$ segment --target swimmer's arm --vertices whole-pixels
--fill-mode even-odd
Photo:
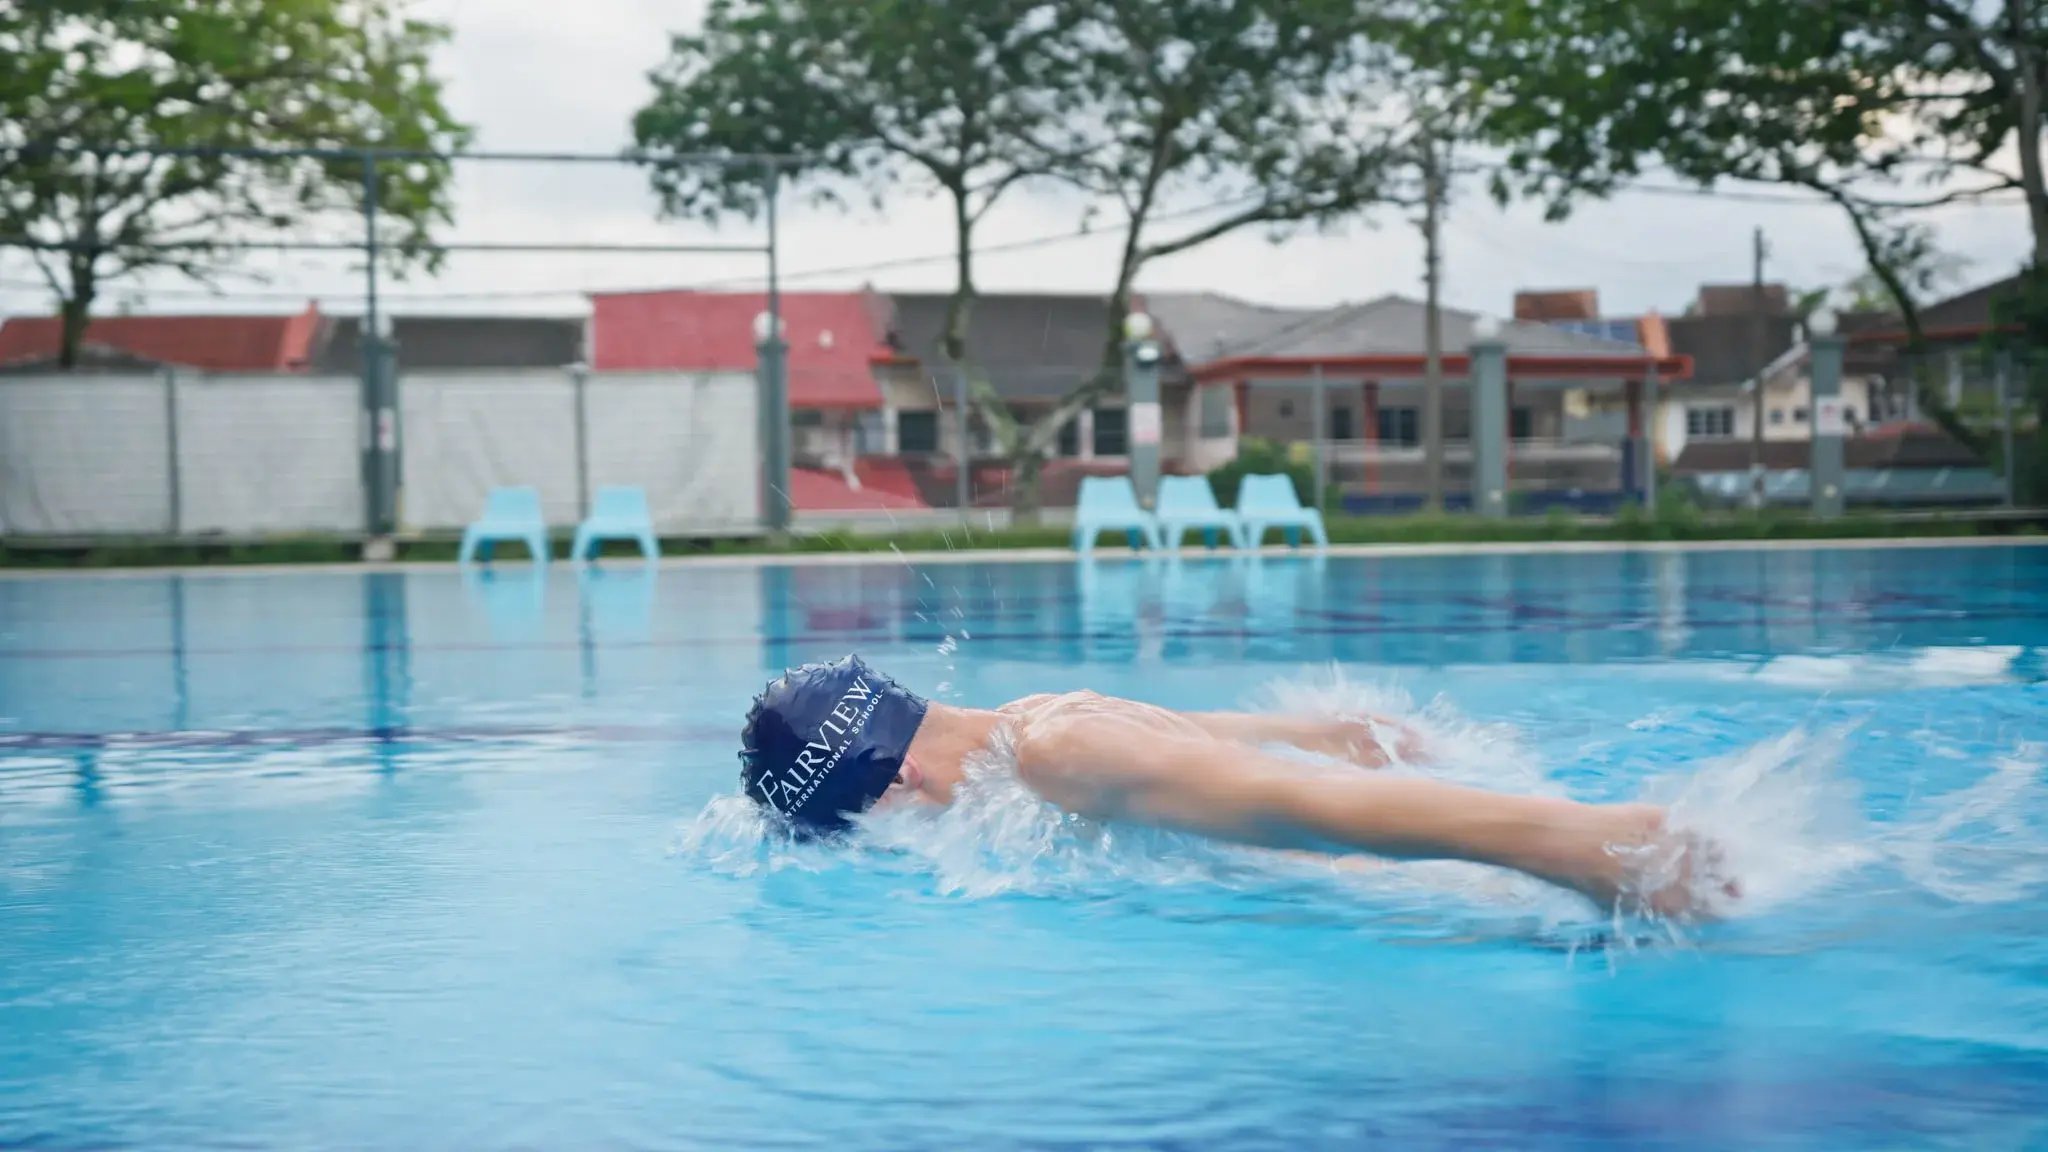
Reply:
[[[1587,859],[1587,806],[1548,798],[1488,793],[1432,780],[1363,773],[1352,775],[1305,774],[1295,765],[1257,751],[1201,737],[1164,736],[1133,730],[1111,718],[1084,717],[1023,725],[1016,736],[1020,779],[1054,805],[1092,818],[1143,823],[1259,848],[1334,854],[1360,852],[1392,859],[1456,859],[1508,867],[1582,891],[1599,876],[1603,862]]]

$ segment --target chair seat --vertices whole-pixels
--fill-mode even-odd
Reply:
[[[659,558],[659,546],[654,534],[653,520],[643,491],[635,486],[608,486],[599,489],[593,500],[590,512],[580,524],[571,548],[571,559],[579,562],[592,558],[599,543],[605,540],[630,540],[636,542],[643,557],[650,561]]]
[[[544,564],[552,558],[546,521],[538,492],[535,488],[521,486],[492,489],[487,495],[485,507],[478,518],[466,527],[459,551],[459,562],[465,564],[479,560],[489,563],[497,543],[517,540],[527,545],[533,561]]]

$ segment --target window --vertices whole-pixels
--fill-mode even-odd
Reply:
[[[1381,443],[1397,446],[1413,447],[1419,443],[1417,420],[1417,410],[1413,408],[1381,408],[1378,413],[1378,439]]]
[[[1059,430],[1057,441],[1056,455],[1063,458],[1077,457],[1080,452],[1080,421],[1077,417],[1068,420]]]
[[[1843,410],[1844,421],[1852,425],[1859,423],[1857,409],[1852,406],[1846,406]]]
[[[1337,407],[1331,413],[1331,419],[1328,435],[1331,440],[1340,441],[1347,441],[1354,438],[1352,411],[1347,407]]]
[[[1204,387],[1200,392],[1198,418],[1199,437],[1206,439],[1217,439],[1230,437],[1235,395],[1228,386]]]
[[[1283,399],[1278,402],[1278,416],[1282,419],[1291,419],[1294,414],[1294,409],[1293,402],[1287,399]]]
[[[1793,410],[1792,418],[1794,423],[1806,423],[1808,419],[1808,410],[1802,406]]]
[[[1734,436],[1734,408],[1724,407],[1691,407],[1686,410],[1687,436],[1705,439],[1728,438]]]
[[[1529,407],[1514,407],[1510,414],[1510,440],[1523,441],[1533,438],[1533,413]]]
[[[855,452],[860,455],[874,455],[882,453],[885,445],[884,426],[885,413],[877,410],[860,412],[856,417],[854,427]]]
[[[1122,456],[1128,453],[1127,434],[1127,412],[1120,408],[1094,410],[1094,423],[1093,450],[1096,456]]]
[[[1785,414],[1783,409],[1770,409],[1769,416],[1769,423],[1774,426],[1783,425]]]
[[[939,414],[935,411],[898,411],[897,416],[898,453],[903,454],[937,453],[939,447]]]

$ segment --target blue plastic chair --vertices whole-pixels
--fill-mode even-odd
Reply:
[[[460,551],[460,563],[467,564],[474,560],[489,561],[497,542],[519,541],[526,544],[535,562],[545,562],[551,559],[546,522],[538,491],[530,486],[493,488],[488,495],[482,516],[465,529]]]
[[[631,540],[637,543],[644,558],[650,561],[659,558],[659,549],[654,533],[653,521],[645,494],[641,488],[626,486],[600,487],[594,497],[590,513],[579,525],[572,542],[571,559],[578,562],[594,557],[597,546],[604,540]]]
[[[1327,548],[1328,542],[1323,516],[1319,510],[1301,505],[1291,477],[1283,474],[1255,474],[1244,476],[1240,487],[1236,508],[1244,526],[1242,538],[1248,548],[1262,544],[1266,532],[1273,528],[1281,528],[1290,547],[1299,547],[1304,529],[1320,547]]]
[[[1156,550],[1161,548],[1157,519],[1139,504],[1133,485],[1127,476],[1089,476],[1082,479],[1074,515],[1073,546],[1077,552],[1091,552],[1100,533],[1107,531],[1124,531],[1133,551],[1144,545]]]
[[[1237,512],[1219,507],[1208,478],[1199,476],[1165,476],[1160,479],[1156,512],[1161,536],[1167,547],[1178,549],[1188,529],[1201,529],[1207,547],[1213,550],[1218,546],[1220,535],[1227,533],[1232,544],[1240,548],[1247,547],[1243,519]]]

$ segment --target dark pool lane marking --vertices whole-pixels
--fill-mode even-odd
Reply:
[[[1555,619],[1545,616],[1493,620],[1385,621],[1352,619],[1321,624],[1306,620],[1265,628],[1167,625],[1165,638],[1182,640],[1263,640],[1309,637],[1392,635],[1468,635],[1629,631],[1648,631],[1676,624],[1692,630],[1760,630],[1814,626],[1854,628],[2024,620],[2048,622],[2048,607],[1926,613],[1857,613],[1842,605],[1818,605],[1812,612],[1786,616],[1748,616],[1726,619],[1685,617],[1673,621],[1655,613],[1591,614]],[[412,641],[372,640],[358,643],[192,646],[181,652],[185,658],[359,653],[389,651],[421,653],[578,651],[583,649],[676,651],[708,647],[743,647],[864,642],[936,644],[953,634],[944,628],[920,627],[899,632],[875,627],[746,636],[692,636],[688,637],[525,640]],[[1130,642],[1133,637],[1122,629],[1071,629],[987,630],[970,626],[971,642]],[[37,648],[0,651],[0,662],[124,659],[181,654],[170,646],[93,649]],[[1146,616],[1134,611],[1101,613],[1128,622]],[[1302,616],[1321,614],[1305,609]]]

